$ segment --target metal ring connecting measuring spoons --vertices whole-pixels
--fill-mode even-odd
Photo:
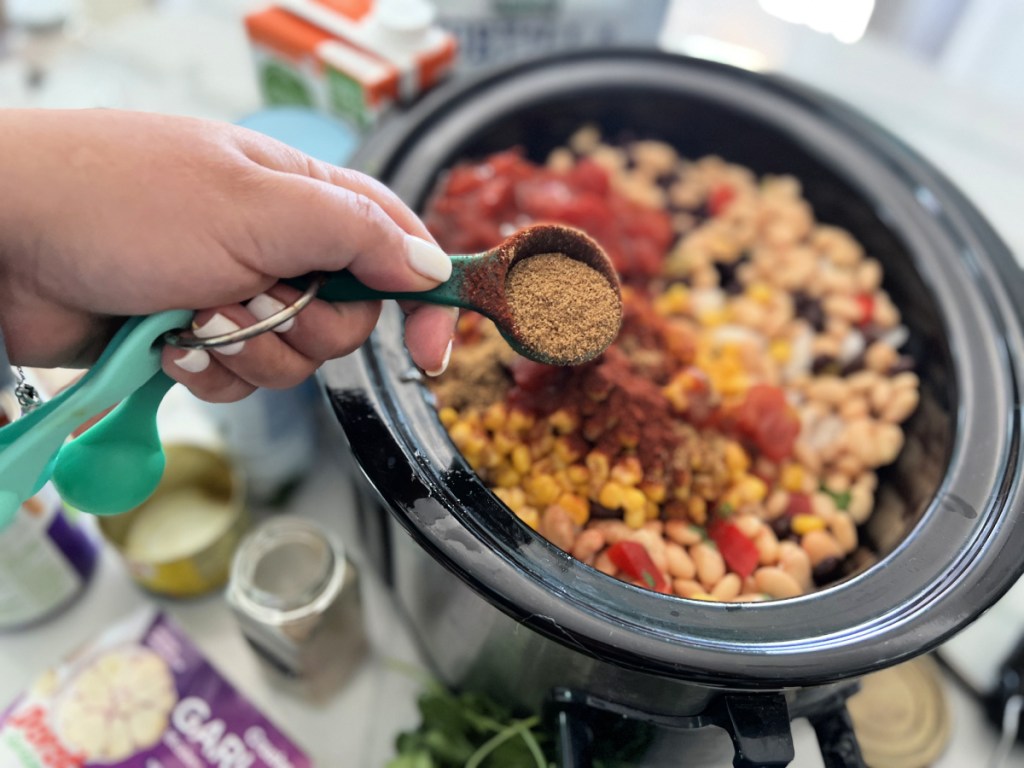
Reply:
[[[272,315],[249,326],[225,334],[204,338],[196,337],[191,330],[168,331],[163,336],[164,342],[171,346],[188,349],[205,349],[219,347],[246,340],[270,331],[294,317],[312,301],[327,278],[327,274],[317,274],[312,279],[307,289],[292,303]]]

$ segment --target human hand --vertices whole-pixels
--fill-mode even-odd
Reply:
[[[322,163],[265,136],[231,125],[188,118],[105,110],[0,110],[0,319],[12,364],[41,367],[86,365],[94,360],[125,317],[177,308],[198,309],[194,323],[200,335],[215,335],[252,324],[295,300],[300,292],[277,281],[315,271],[349,270],[371,288],[396,291],[424,291],[447,279],[452,265],[413,212],[381,184],[360,173]],[[324,361],[350,353],[366,339],[379,317],[380,302],[331,304],[315,299],[289,325],[238,344],[207,351],[164,348],[163,369],[202,398],[217,402],[241,399],[257,387],[289,387],[309,377]],[[436,374],[446,366],[457,313],[449,307],[404,303],[406,344],[416,365]]]

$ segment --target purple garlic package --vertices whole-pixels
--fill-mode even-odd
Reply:
[[[183,632],[162,613],[147,608],[112,627],[44,673],[0,715],[0,766],[7,768],[209,768],[310,768],[310,759],[215,670]]]

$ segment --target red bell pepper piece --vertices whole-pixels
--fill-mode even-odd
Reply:
[[[859,311],[859,316],[857,322],[858,326],[863,326],[867,324],[873,316],[875,303],[874,298],[871,294],[865,293],[860,293],[855,298]]]
[[[736,190],[732,185],[723,183],[717,185],[710,190],[707,200],[706,205],[707,210],[710,216],[714,217],[719,215],[732,201],[736,195]]]
[[[612,562],[627,576],[645,585],[655,591],[664,592],[668,591],[668,584],[662,573],[658,570],[644,546],[634,541],[622,540],[608,547],[607,553]]]
[[[735,524],[724,520],[715,520],[708,526],[708,536],[715,543],[727,565],[730,569],[744,579],[751,575],[759,563],[759,553],[753,541],[743,534]]]

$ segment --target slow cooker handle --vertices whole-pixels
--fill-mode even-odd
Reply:
[[[791,716],[785,695],[780,692],[731,692],[720,695],[705,713],[687,717],[656,715],[586,693],[564,688],[555,688],[550,693],[545,712],[556,728],[558,768],[592,768],[596,729],[590,724],[597,713],[610,714],[671,729],[691,729],[712,726],[721,727],[729,734],[734,746],[733,768],[781,768],[790,764],[795,756],[790,724]],[[864,768],[865,764],[842,696],[820,707],[817,713],[809,718],[817,736],[826,768]]]

